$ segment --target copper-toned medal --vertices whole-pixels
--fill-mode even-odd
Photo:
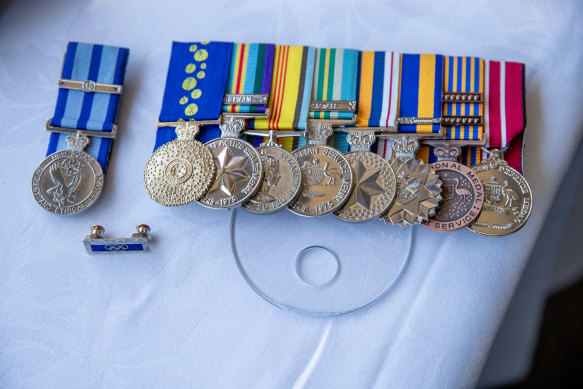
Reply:
[[[473,170],[457,161],[460,150],[459,146],[450,146],[446,144],[435,146],[434,152],[439,161],[430,165],[442,181],[442,201],[434,217],[430,218],[426,226],[434,231],[443,232],[449,232],[461,229],[469,225],[478,217],[484,202],[484,192],[482,183]]]

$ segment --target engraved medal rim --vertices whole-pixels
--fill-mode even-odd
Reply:
[[[301,188],[302,178],[302,174],[301,169],[299,163],[293,154],[286,150],[281,147],[267,146],[261,146],[255,150],[274,150],[280,152],[285,152],[290,156],[297,166],[299,174],[299,179],[300,183],[297,188],[293,196],[287,201],[277,208],[273,209],[270,208],[270,210],[266,212],[262,212],[251,209],[246,206],[253,199],[251,198],[246,202],[242,204],[242,208],[249,212],[253,214],[260,215],[269,215],[277,213],[283,211],[296,201],[300,194]],[[264,177],[263,175],[261,182],[263,182]],[[251,197],[253,197],[258,193],[256,193]]]
[[[292,208],[295,202],[291,203],[288,208],[291,212],[299,216],[306,217],[314,217],[326,215],[334,212],[343,207],[350,197],[354,188],[354,176],[352,170],[348,161],[342,152],[335,148],[324,144],[309,144],[296,149],[290,153],[299,161],[295,154],[296,153],[302,150],[310,148],[319,147],[329,149],[337,153],[343,158],[349,167],[350,181],[350,187],[344,199],[336,205],[329,210],[323,213],[319,213],[311,215],[301,213],[297,211]],[[302,175],[302,181],[304,178]],[[301,195],[301,188],[300,191]],[[298,196],[299,199],[299,193]]]
[[[490,233],[483,231],[479,231],[474,228],[474,223],[478,221],[480,214],[473,223],[466,227],[471,231],[477,234],[485,236],[503,236],[510,235],[514,233],[519,231],[527,222],[531,215],[534,204],[534,198],[532,190],[528,182],[524,176],[519,172],[508,164],[504,166],[513,171],[521,177],[529,191],[530,199],[531,203],[527,214],[525,218],[521,224],[514,230],[509,232],[503,233]],[[480,172],[476,172],[475,168],[486,165],[490,165],[490,161],[494,159],[507,162],[501,158],[489,158],[478,164],[472,166],[472,168],[484,186],[484,182],[479,176]],[[502,172],[497,168],[502,165],[500,165],[495,169],[499,172],[506,175],[507,174]],[[502,231],[500,230],[492,230],[495,231]]]
[[[472,186],[475,192],[481,192],[482,194],[480,204],[480,210],[474,219],[469,222],[467,222],[460,227],[452,228],[454,229],[443,230],[435,228],[434,224],[441,222],[434,219],[434,217],[430,217],[428,223],[422,223],[423,226],[433,231],[443,233],[453,232],[458,231],[471,225],[477,220],[481,212],[483,206],[484,200],[484,189],[483,182],[481,190],[477,189],[475,184],[470,180],[468,180]],[[438,161],[428,165],[432,168],[439,177],[439,172],[446,170],[456,171],[455,169],[447,168],[443,168],[437,169],[434,165],[446,162],[447,163],[455,164],[461,167],[462,170],[465,170],[465,173],[472,172],[477,175],[477,173],[471,168],[463,164],[456,161]],[[466,212],[463,216],[455,220],[451,221],[451,223],[457,222],[465,217],[471,211],[470,207],[470,211]],[[438,209],[443,206],[443,199],[440,204]],[[463,174],[465,178],[468,174]],[[440,176],[440,180],[443,181]],[[474,200],[476,197],[474,195]]]
[[[377,219],[381,216],[386,213],[393,203],[396,197],[396,192],[397,184],[396,175],[394,170],[391,165],[388,161],[377,154],[369,151],[352,151],[345,154],[345,156],[359,154],[368,153],[372,155],[376,158],[382,161],[387,166],[390,171],[392,175],[393,187],[391,198],[386,207],[385,207],[379,212],[363,220],[359,220],[349,219],[341,217],[341,211],[343,210],[344,206],[333,214],[341,220],[352,223],[365,223]],[[353,180],[354,178],[354,172],[353,174]]]
[[[71,216],[79,214],[85,211],[96,203],[100,197],[105,183],[105,179],[102,167],[98,160],[90,154],[82,150],[70,149],[63,149],[65,150],[60,150],[47,156],[38,164],[33,173],[31,181],[31,192],[37,204],[46,211],[56,215]],[[52,210],[57,208],[52,205],[51,209],[47,209],[42,206],[34,192],[35,181],[40,181],[41,175],[49,165],[47,162],[56,154],[65,152],[71,156],[75,154],[84,154],[92,161],[86,165],[90,166],[95,175],[96,181],[101,177],[103,184],[97,189],[97,193],[92,201],[91,201],[84,207],[74,212],[66,213],[59,213]],[[96,185],[94,185],[89,196],[90,197],[96,190]],[[43,168],[41,173],[37,175],[37,172],[42,166]],[[40,189],[40,182],[37,183]],[[97,166],[97,170],[93,169]]]
[[[144,186],[150,198],[159,204],[170,207],[180,206],[189,204],[204,196],[212,184],[216,174],[216,166],[211,152],[203,143],[195,139],[181,139],[177,138],[164,144],[157,149],[148,159],[144,168]],[[151,191],[156,184],[153,182],[153,178],[147,176],[147,169],[149,165],[159,158],[165,155],[170,156],[168,149],[173,143],[177,148],[177,154],[185,153],[184,146],[186,142],[192,143],[194,147],[198,147],[206,155],[200,156],[199,160],[206,160],[206,164],[211,166],[212,172],[209,179],[207,179],[205,183],[202,179],[202,186],[201,195],[197,195],[194,191],[191,191],[191,196],[181,197],[178,202],[160,201],[158,200],[163,200],[154,198]],[[165,169],[169,164],[164,164]],[[182,185],[185,183],[181,183],[177,185]]]
[[[222,140],[234,140],[249,146],[253,153],[257,156],[260,165],[259,170],[259,177],[256,184],[250,192],[250,193],[235,202],[230,204],[226,206],[222,206],[206,204],[201,201],[208,193],[208,191],[214,182],[216,178],[216,173],[217,169],[215,163],[215,173],[214,177],[206,191],[205,194],[195,201],[199,204],[207,208],[212,209],[229,209],[237,206],[249,200],[253,196],[255,195],[260,188],[263,178],[263,167],[260,155],[256,149],[252,144],[239,138],[231,137],[218,137],[220,138],[213,139],[209,141],[204,144],[207,148],[212,143],[218,142]],[[209,148],[209,150],[212,155],[212,151]],[[214,162],[214,154],[213,156],[213,164]]]

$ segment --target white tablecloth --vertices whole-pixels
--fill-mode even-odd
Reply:
[[[0,24],[0,166],[0,239],[0,387],[176,387],[313,387],[468,387],[476,384],[491,345],[581,133],[583,97],[581,2],[485,1],[470,3],[457,2],[318,2],[223,1],[205,2],[116,0],[62,1],[16,1],[4,4]],[[443,236],[419,227],[410,263],[395,288],[377,304],[351,315],[326,319],[308,317],[276,309],[253,292],[238,272],[229,243],[231,212],[214,212],[195,205],[166,209],[149,199],[142,185],[143,167],[152,150],[172,40],[192,41],[205,39],[437,53],[519,61],[527,64],[527,122],[526,173],[536,201],[530,222],[516,235],[492,239],[464,231]],[[131,51],[119,120],[120,134],[116,140],[103,195],[96,205],[80,216],[64,217],[48,214],[36,205],[29,190],[33,170],[44,156],[49,137],[42,129],[56,102],[56,84],[66,43],[72,40],[129,47]],[[102,224],[110,236],[128,236],[137,223],[150,223],[155,240],[151,254],[119,256],[87,256],[80,242],[91,224]],[[378,224],[390,234],[392,228]]]

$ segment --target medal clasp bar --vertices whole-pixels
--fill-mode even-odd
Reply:
[[[269,94],[225,94],[223,100],[223,104],[228,105],[263,105],[267,106],[268,102],[269,98]],[[265,112],[235,112],[223,113],[229,116],[243,118],[264,118],[270,116],[270,109],[266,106]]]
[[[438,161],[452,161],[456,162],[461,154],[461,148],[470,146],[477,147],[484,147],[487,143],[487,138],[484,134],[480,140],[455,140],[433,139],[426,139],[422,141],[422,144],[434,147],[434,154]]]
[[[100,83],[90,80],[82,81],[62,79],[59,79],[58,83],[58,87],[66,89],[78,90],[89,93],[94,93],[96,92],[101,93],[118,94],[122,94],[122,85]]]
[[[442,104],[451,103],[484,104],[484,93],[462,92],[442,92]],[[471,126],[484,126],[484,120],[483,115],[453,115],[451,116],[443,116],[441,122],[442,126],[450,127],[453,126],[462,126],[466,125]]]
[[[103,131],[80,129],[59,127],[51,125],[51,118],[48,118],[45,127],[45,131],[50,132],[54,132],[70,134],[75,134],[96,137],[115,139],[117,135],[117,125],[115,124],[112,125],[112,131]]]
[[[195,120],[168,122],[163,122],[157,121],[157,127],[175,127],[175,131],[178,139],[193,139],[199,131],[200,127],[202,126],[218,124],[218,125],[222,124],[222,117],[219,117],[219,119],[205,120]]]
[[[337,112],[341,111],[356,112],[356,101],[346,100],[327,100],[323,101],[313,100],[310,104],[309,111],[320,111]]]
[[[104,228],[98,225],[91,226],[91,234],[87,236],[83,239],[83,243],[86,249],[88,254],[113,254],[139,252],[150,252],[149,237],[150,226],[143,224],[137,226],[137,232],[133,234],[130,238],[123,238],[107,239],[103,238]]]
[[[346,112],[352,113],[352,119],[322,119],[316,118],[308,119],[307,127],[304,135],[311,144],[325,144],[328,137],[331,136],[335,128],[354,125],[356,122],[356,101],[348,100],[328,100],[322,101],[314,100],[310,102],[309,112],[312,113],[315,111],[327,113]]]

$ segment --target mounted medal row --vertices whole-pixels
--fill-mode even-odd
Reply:
[[[144,182],[149,197],[166,206],[184,205],[195,201],[208,208],[228,208],[239,206],[254,214],[267,214],[287,209],[301,216],[318,216],[331,213],[348,222],[363,222],[379,218],[394,225],[422,224],[436,231],[454,231],[467,226],[485,235],[501,235],[518,230],[527,220],[533,205],[530,189],[521,174],[502,158],[504,151],[517,154],[510,142],[521,138],[525,121],[515,107],[523,105],[523,65],[471,58],[429,54],[406,54],[263,44],[208,42],[173,43],[161,112],[157,124],[155,151],[146,164]],[[59,84],[59,98],[55,114],[47,123],[46,130],[53,132],[48,155],[33,176],[33,193],[38,203],[52,213],[71,214],[84,210],[96,200],[101,191],[111,145],[117,129],[115,123],[128,49],[73,43],[68,47]],[[522,100],[518,103],[499,98],[503,95]],[[518,87],[521,93],[504,89]],[[424,160],[416,158],[419,149]]]

